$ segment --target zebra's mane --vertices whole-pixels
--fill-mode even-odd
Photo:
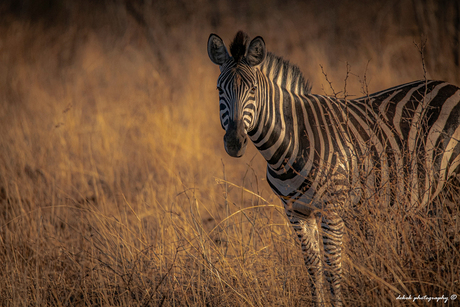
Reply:
[[[311,85],[309,81],[305,79],[301,71],[297,66],[270,52],[268,52],[266,58],[260,67],[260,70],[268,76],[271,80],[275,81],[291,80],[291,84],[283,84],[287,89],[294,93],[303,94],[311,94]],[[248,41],[248,36],[244,31],[239,31],[230,45],[230,52],[234,60],[238,63],[245,57]],[[283,75],[281,79],[277,77],[280,71],[281,71]]]
[[[248,39],[248,35],[242,31],[238,31],[234,39],[230,45],[230,52],[233,58],[237,63],[241,61],[241,59],[245,56],[247,45]]]
[[[292,91],[293,93],[304,94],[306,95],[311,93],[311,85],[309,81],[305,79],[303,75],[298,66],[291,64],[288,60],[284,60],[284,59],[268,51],[265,61],[261,65],[260,70],[268,76],[272,80],[276,83],[279,81],[283,82],[283,80],[291,80],[291,84],[286,84],[283,86]],[[280,72],[283,74],[282,79],[278,76]],[[283,84],[279,84],[280,86]]]

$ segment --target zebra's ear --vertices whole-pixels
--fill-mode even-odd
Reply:
[[[209,57],[213,63],[214,63],[220,66],[224,64],[228,59],[230,57],[226,48],[221,38],[215,34],[211,34],[209,37],[207,47]]]
[[[247,53],[246,58],[250,66],[256,66],[260,64],[265,60],[266,54],[266,50],[265,43],[262,37],[258,36],[251,41],[249,45]]]

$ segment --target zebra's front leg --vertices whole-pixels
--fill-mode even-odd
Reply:
[[[342,269],[341,257],[342,247],[342,242],[344,231],[344,221],[334,212],[330,212],[322,215],[321,227],[322,229],[323,242],[325,261],[325,275],[330,287],[332,306],[343,306],[341,291]]]
[[[300,241],[305,262],[310,278],[310,283],[314,305],[317,306],[324,306],[325,302],[324,291],[322,255],[320,251],[320,242],[317,222],[314,214],[311,214],[305,221],[291,216],[290,221]]]

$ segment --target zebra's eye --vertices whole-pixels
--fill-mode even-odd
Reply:
[[[253,94],[256,92],[257,88],[257,86],[255,85],[251,88],[250,92]]]
[[[220,95],[221,93],[222,95],[223,91],[220,87],[217,87],[217,89]]]

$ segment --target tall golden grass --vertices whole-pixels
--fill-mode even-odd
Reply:
[[[420,42],[420,16],[437,25],[442,36],[426,32],[428,77],[460,83],[460,72],[455,51],[455,32],[423,10],[413,13],[411,0],[392,5],[369,2],[357,7],[353,1],[327,1],[323,3],[235,1],[162,2],[140,1],[95,4],[69,1],[5,2],[0,8],[0,99],[0,306],[190,306],[309,306],[310,298],[307,276],[299,246],[289,226],[282,207],[265,182],[265,163],[252,146],[240,160],[229,158],[223,149],[215,85],[219,70],[207,58],[205,42],[212,31],[229,41],[239,28],[264,37],[268,49],[296,63],[313,82],[313,92],[331,94],[320,63],[337,92],[346,87],[346,94],[360,96],[365,81],[371,92],[424,77],[419,53],[413,42]],[[351,306],[409,306],[434,303],[426,301],[396,300],[399,295],[451,296],[459,293],[459,230],[458,187],[448,186],[453,192],[416,216],[405,215],[400,208],[380,208],[376,203],[346,210],[347,234],[345,245],[345,304]],[[458,301],[449,300],[446,306],[454,306]],[[455,9],[456,2],[442,4]],[[430,48],[442,43],[446,48]]]

